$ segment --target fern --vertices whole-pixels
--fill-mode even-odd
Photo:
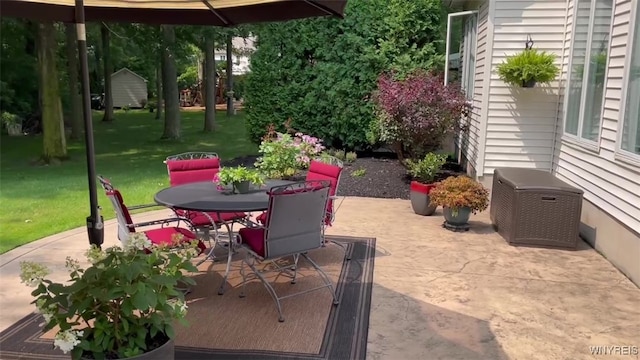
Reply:
[[[526,84],[533,82],[544,83],[548,83],[555,79],[559,72],[559,68],[555,64],[555,55],[543,51],[540,52],[534,49],[528,49],[516,55],[508,57],[503,63],[497,66],[497,71],[501,80],[508,84],[516,86],[526,86]]]

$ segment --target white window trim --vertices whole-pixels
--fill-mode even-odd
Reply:
[[[638,154],[622,149],[622,138],[626,109],[626,105],[629,80],[631,73],[631,56],[634,49],[632,41],[635,31],[636,22],[640,22],[640,12],[637,6],[632,6],[629,24],[628,41],[627,43],[632,45],[627,46],[625,57],[625,64],[622,82],[623,86],[621,90],[620,108],[618,116],[616,148],[614,156],[616,160],[636,167],[640,167],[640,154]]]
[[[574,46],[579,5],[579,1],[575,1],[573,11],[572,27],[567,78],[563,103],[562,141],[572,145],[576,145],[586,150],[599,154],[602,133],[604,112],[608,79],[608,73],[611,57],[611,34],[613,33],[616,5],[615,0],[612,4],[612,9],[607,48],[608,53],[603,82],[604,86],[602,104],[600,111],[600,121],[598,135],[595,140],[587,139],[582,137],[582,130],[584,123],[584,114],[585,110],[584,103],[586,99],[586,89],[580,92],[581,104],[578,116],[578,127],[576,136],[566,132],[567,112],[569,102],[568,87],[570,86],[573,66],[573,53]],[[583,86],[585,79],[585,74],[589,74],[591,63],[590,59],[593,33],[595,22],[591,20],[595,17],[595,13],[597,6],[591,6],[589,17],[589,24],[587,36],[587,44],[585,56],[585,63],[583,71]],[[594,5],[595,0],[588,0]]]

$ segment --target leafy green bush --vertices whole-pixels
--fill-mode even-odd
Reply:
[[[527,49],[513,56],[509,56],[505,61],[497,66],[497,71],[499,76],[505,83],[516,86],[528,87],[533,82],[544,83],[548,83],[556,78],[559,72],[559,68],[554,63],[556,55],[542,51],[541,52],[535,49]]]
[[[253,184],[260,185],[264,184],[264,179],[261,173],[254,169],[250,169],[243,166],[238,166],[236,167],[224,167],[219,171],[217,175],[218,183],[222,185],[229,185],[233,184],[247,181]]]
[[[260,25],[256,29],[256,49],[251,58],[251,72],[248,76],[245,100],[248,133],[254,142],[259,143],[268,124],[274,124],[278,131],[284,131],[283,120],[291,118],[296,129],[323,139],[326,145],[335,148],[370,147],[366,135],[370,123],[374,118],[374,105],[369,99],[376,86],[376,78],[381,72],[393,69],[399,73],[407,73],[416,68],[428,69],[443,63],[442,59],[443,47],[441,22],[443,14],[441,0],[351,0],[347,3],[345,19],[318,18]]]
[[[263,140],[259,148],[260,156],[255,165],[262,173],[271,178],[281,178],[293,176],[299,170],[307,168],[312,159],[320,156],[324,148],[320,140],[314,137],[297,132],[294,136],[284,133],[276,133],[274,137],[268,137]]]
[[[347,152],[345,156],[345,161],[347,164],[351,164],[355,162],[357,158],[357,154],[354,152]]]
[[[424,158],[416,161],[409,159],[405,161],[409,173],[412,177],[415,180],[425,184],[429,184],[433,182],[437,173],[447,161],[447,154],[442,154],[428,153]]]

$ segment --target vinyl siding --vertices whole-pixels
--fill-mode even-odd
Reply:
[[[484,3],[480,8],[478,12],[478,23],[474,86],[473,91],[471,115],[468,122],[468,131],[465,135],[461,137],[460,146],[462,154],[466,159],[475,172],[478,168],[478,153],[481,129],[482,104],[482,100],[485,72],[485,65],[487,53],[487,37],[488,3]],[[463,52],[461,50],[461,60],[463,56]]]
[[[113,73],[112,78],[112,85],[113,107],[120,108],[128,105],[132,108],[142,107],[140,101],[140,100],[145,99],[146,101],[148,95],[146,82],[140,77],[126,69]]]
[[[631,41],[630,31],[631,6],[638,6],[637,1],[625,0],[615,1],[612,31],[610,39],[609,62],[605,84],[602,123],[597,149],[588,149],[564,139],[559,139],[559,151],[556,174],[559,178],[584,190],[584,197],[589,201],[635,231],[640,231],[640,167],[620,162],[615,158],[618,124],[623,115],[619,109],[621,105],[622,87],[628,82],[623,79],[626,51]],[[574,6],[571,0],[570,7]]]
[[[556,54],[558,66],[562,64],[566,22],[566,0],[525,1],[521,0],[496,0],[493,21],[494,26],[490,81],[485,87],[484,91],[490,91],[486,115],[486,135],[484,154],[481,166],[482,174],[491,175],[496,167],[520,167],[552,170],[552,154],[558,116],[559,82],[555,81],[548,85],[540,85],[527,89],[510,87],[500,80],[495,70],[497,65],[503,62],[507,56],[516,54],[524,49],[528,34],[534,42],[534,48]]]

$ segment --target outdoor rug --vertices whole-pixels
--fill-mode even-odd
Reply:
[[[279,323],[275,303],[257,278],[246,284],[246,297],[239,298],[241,278],[239,270],[242,253],[235,255],[225,294],[217,295],[226,262],[226,254],[219,251],[220,261],[206,261],[198,267],[200,272],[192,275],[197,284],[187,296],[189,327],[176,325],[176,359],[293,359],[365,359],[370,308],[375,248],[375,238],[328,237],[332,239],[350,244],[351,260],[345,260],[342,248],[333,244],[310,252],[309,256],[325,271],[337,288],[340,304],[333,307],[331,295],[327,288],[281,300],[285,322]],[[0,359],[68,359],[70,355],[64,355],[52,345],[52,332],[43,335],[40,325],[44,322],[40,314],[33,313],[20,320],[0,334]],[[281,296],[291,293],[313,288],[321,284],[320,278],[307,262],[301,258],[299,263],[297,284],[292,285],[287,277],[274,274],[267,277]]]

